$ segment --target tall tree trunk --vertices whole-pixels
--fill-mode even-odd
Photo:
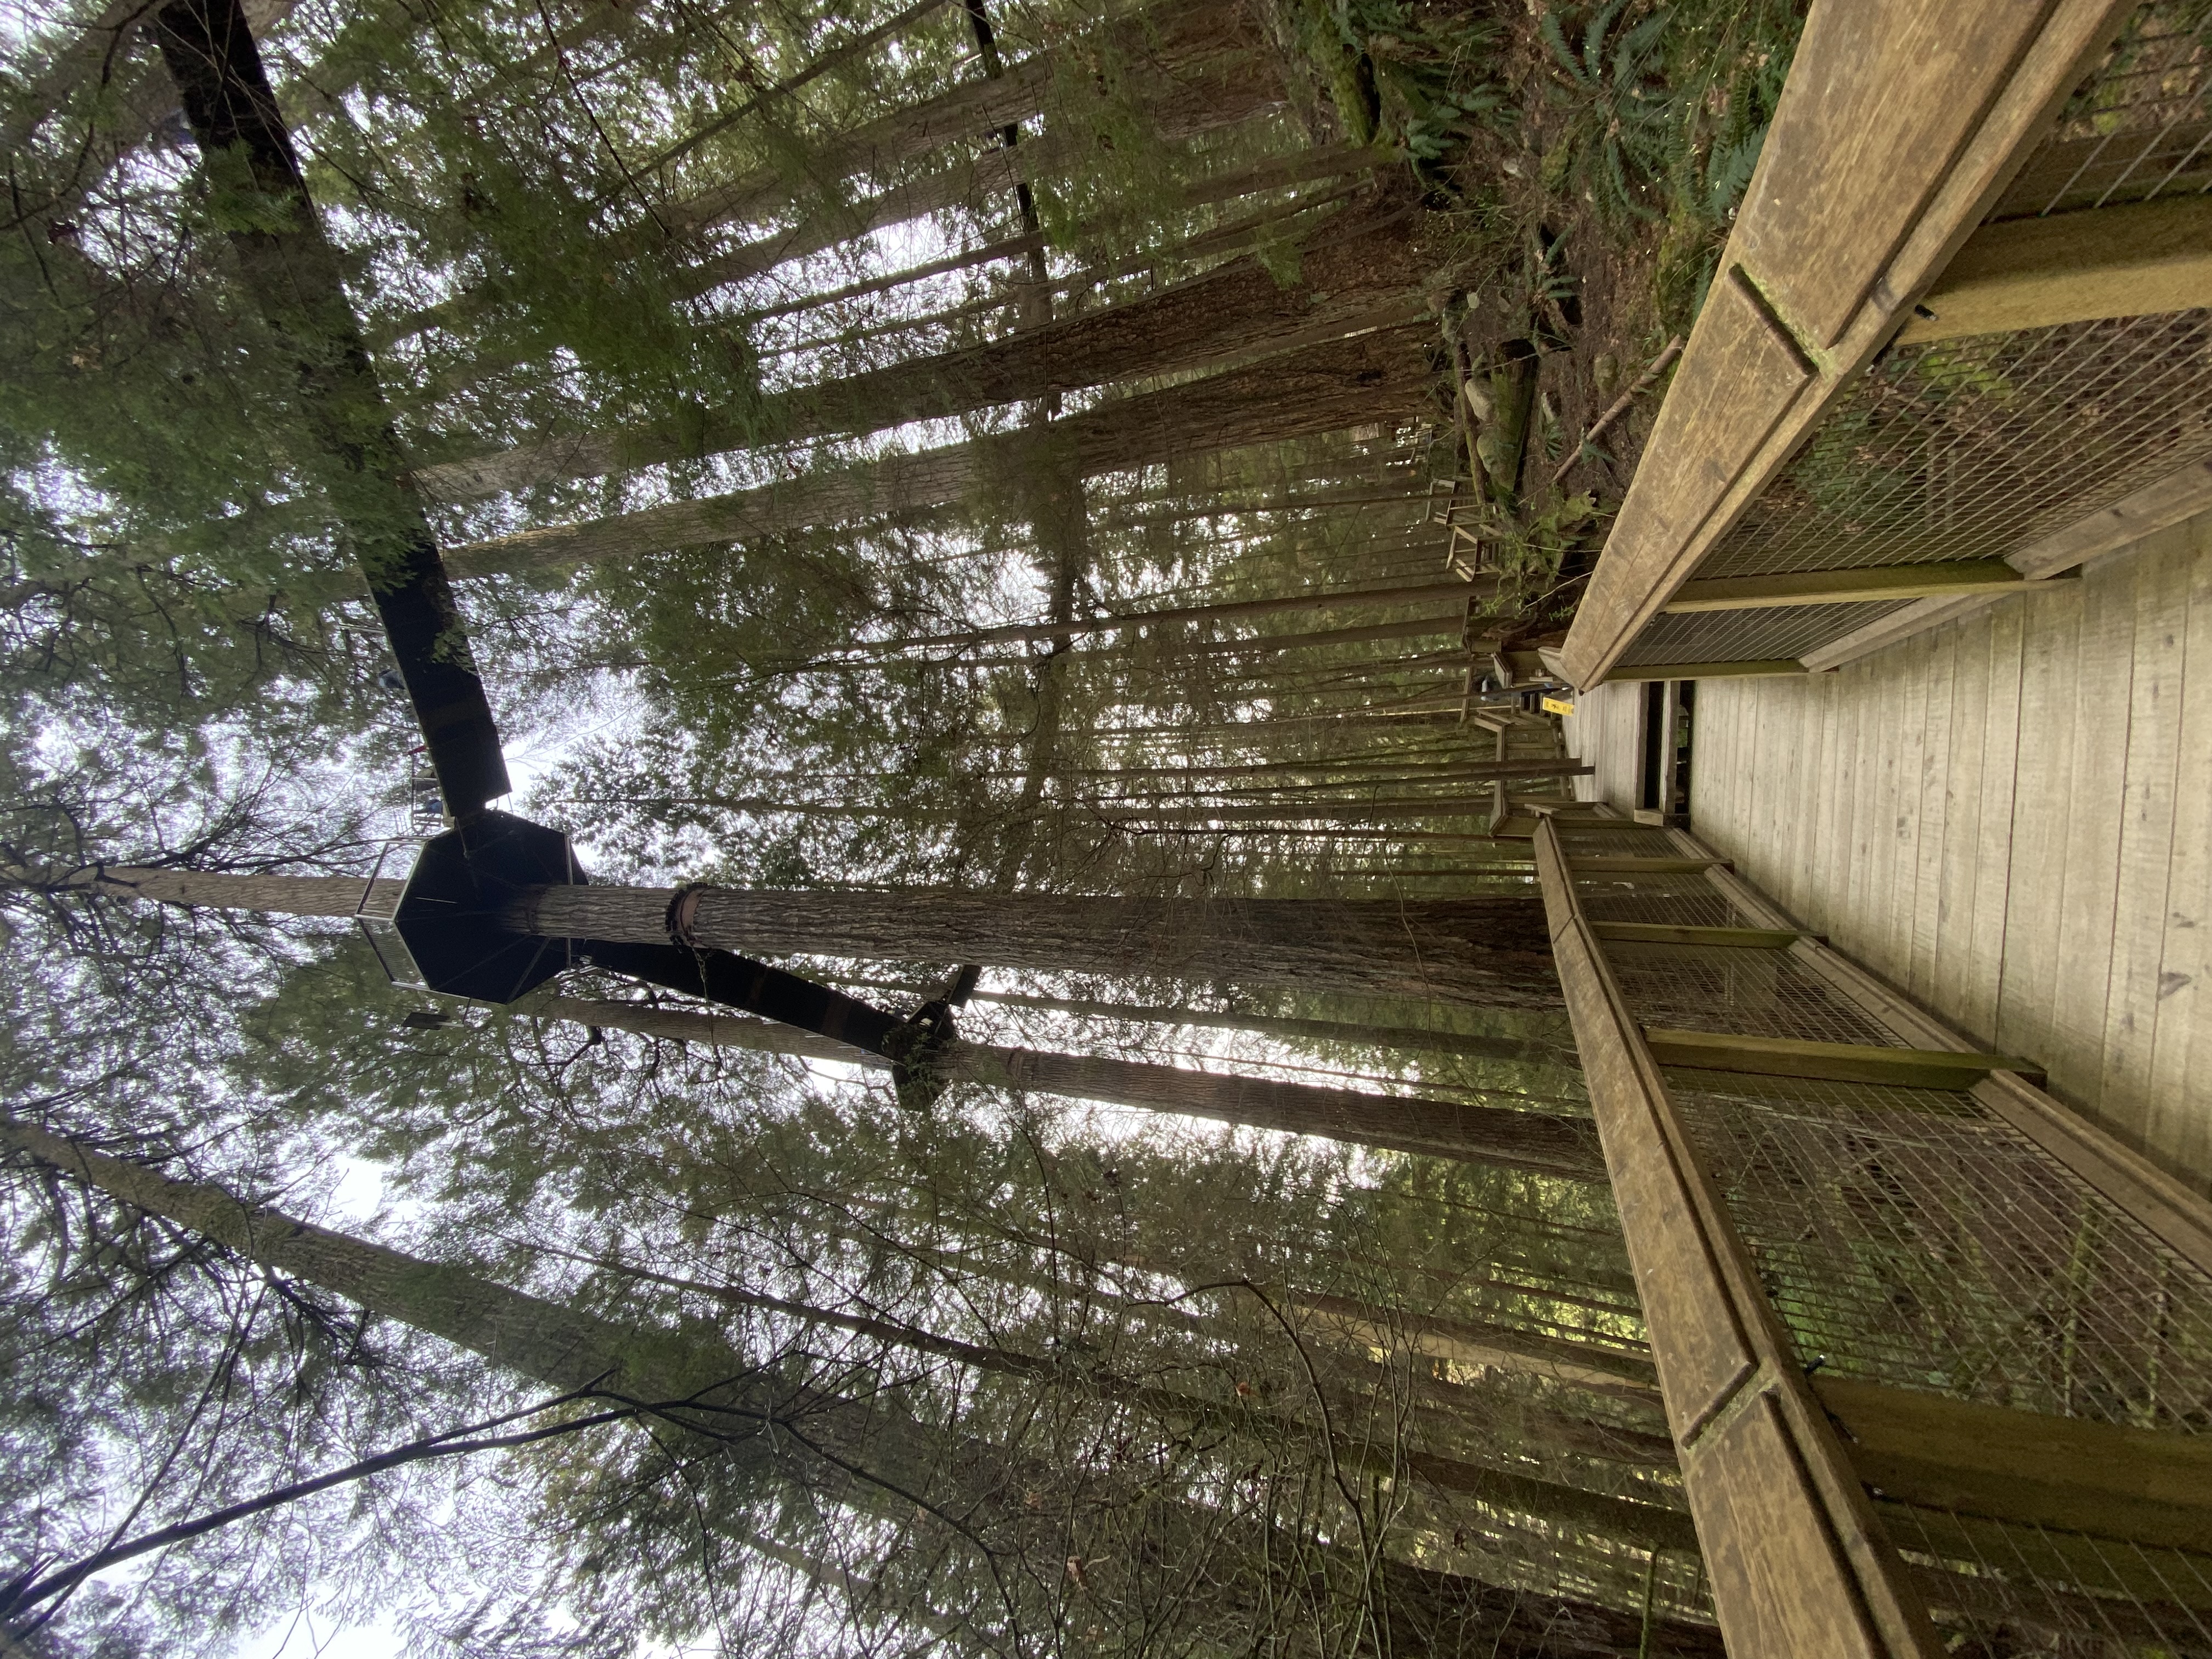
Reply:
[[[959,1041],[945,1051],[942,1068],[953,1079],[1406,1152],[1433,1155],[1588,1182],[1606,1178],[1595,1138],[1580,1122],[1522,1110],[1392,1096],[1097,1056],[1077,1055]],[[539,1006],[547,1017],[690,1042],[799,1055],[887,1069],[889,1062],[853,1047],[772,1022],[621,1002],[555,997]]]
[[[1463,604],[1496,592],[1495,579],[1475,581],[1451,580],[1332,590],[1170,607],[1070,620],[988,626],[956,633],[909,636],[866,643],[859,648],[869,654],[989,644],[1038,642],[1068,636],[1113,634],[1150,627],[1235,620],[1304,611],[1324,612],[1375,605],[1390,606],[1443,599],[1457,599]]]
[[[698,889],[690,935],[699,945],[750,955],[824,955],[892,962],[966,962],[1040,971],[1267,984],[1310,992],[1544,1009],[1560,1006],[1540,901],[1519,895],[1405,902],[1384,900],[1151,899],[927,890],[892,892],[711,888]],[[369,884],[357,878],[94,867],[46,884],[135,895],[160,902],[324,915],[354,915]],[[523,934],[665,945],[673,889],[592,884],[523,889],[505,914],[505,925]]]
[[[1279,1410],[1237,1404],[1138,1382],[1103,1366],[948,1337],[887,1319],[829,1311],[787,1299],[587,1258],[596,1266],[744,1306],[761,1307],[957,1362],[976,1371],[1073,1386],[1101,1398],[1142,1407],[1185,1431],[1195,1428],[1251,1442],[1292,1445],[1322,1441],[1337,1462],[1367,1476],[1389,1476],[1401,1455],[1409,1473],[1436,1487],[1512,1511],[1538,1516],[1550,1528],[1601,1535],[1650,1549],[1694,1552],[1696,1534],[1686,1513],[1649,1503],[1607,1497],[1524,1473],[1525,1460],[1510,1471],[1500,1464],[1394,1448],[1331,1432],[1323,1426]]]
[[[1039,113],[1062,64],[1054,52],[1040,52],[1023,59],[1001,76],[963,82],[921,103],[897,110],[848,133],[824,137],[809,146],[806,168],[813,181],[889,176],[909,162],[950,143],[1018,123]],[[1156,101],[1176,80],[1231,58],[1262,76],[1266,70],[1251,58],[1267,43],[1238,7],[1212,0],[1195,6],[1155,5],[1104,26],[1097,47],[1128,57],[1138,67],[1141,101]],[[798,193],[787,170],[765,167],[662,210],[661,218],[674,234],[689,237],[719,225],[756,221],[795,200]]]
[[[610,236],[603,246],[610,261],[632,258],[672,240],[689,244],[722,226],[760,222],[825,187],[834,191],[853,179],[890,179],[915,161],[948,144],[1031,118],[1040,112],[1061,65],[1057,53],[1033,53],[1000,77],[969,81],[844,133],[824,136],[810,143],[802,174],[777,166],[763,167],[685,199],[662,204],[647,225]],[[1179,112],[1186,122],[1237,88],[1267,77],[1258,54],[1265,43],[1236,6],[1215,2],[1194,7],[1155,6],[1107,25],[1102,34],[1107,49],[1135,58],[1144,66],[1134,95],[1149,105],[1188,106]],[[474,313],[476,301],[465,295],[400,319],[384,339],[399,340],[431,326],[457,326]],[[1224,79],[1222,71],[1232,63],[1237,72]]]
[[[790,1400],[705,1327],[629,1326],[534,1297],[448,1264],[437,1263],[293,1218],[212,1185],[178,1181],[27,1123],[0,1115],[0,1144],[131,1206],[198,1232],[266,1267],[304,1279],[563,1392],[592,1389],[661,1406],[666,1419],[726,1440],[732,1419],[775,1432],[781,1447],[801,1447],[835,1502],[872,1499],[878,1509],[886,1486],[911,1515],[916,1497],[947,1488],[970,1527],[1014,1514],[1006,1456],[991,1445],[917,1427],[878,1399],[862,1404],[813,1393]],[[1558,1654],[1568,1632],[1587,1632],[1579,1651],[1618,1654],[1637,1627],[1633,1617],[1583,1604],[1485,1592],[1467,1582],[1384,1559],[1380,1569],[1395,1590],[1394,1610],[1425,1623],[1456,1609],[1480,1624],[1434,1650],[1515,1659]],[[1577,1512],[1564,1522],[1577,1530],[1599,1526],[1632,1507],[1644,1530],[1674,1521],[1671,1511],[1576,1494]],[[1662,1623],[1656,1653],[1718,1654],[1717,1639],[1699,1627]],[[1498,1500],[1523,1512],[1541,1513],[1516,1486]],[[1195,1527],[1193,1541],[1218,1540],[1218,1520]],[[1554,1502],[1564,1489],[1548,1488],[1540,1496]]]
[[[974,962],[1042,971],[1269,984],[1320,992],[1547,1008],[1559,1006],[1540,903],[1534,897],[1500,896],[1404,904],[1383,901],[1126,899],[933,890],[895,893],[709,889],[701,895],[693,933],[703,945],[777,954],[826,954],[877,960]],[[665,943],[668,890],[581,886],[531,890],[509,913],[510,924],[524,933]]]
[[[1428,330],[1397,327],[1374,331],[1316,346],[1279,360],[1101,404],[1054,424],[1054,441],[1073,445],[1076,465],[1085,477],[1126,471],[1196,453],[1260,444],[1401,417],[1421,407],[1429,392]],[[820,524],[893,517],[962,500],[999,480],[1017,478],[1034,460],[1032,434],[1016,433],[908,454],[890,454],[862,467],[810,473],[776,484],[573,525],[553,526],[448,549],[447,565],[459,576],[530,572],[650,554],[678,546],[744,539]]]
[[[1183,372],[1227,356],[1249,351],[1331,320],[1347,324],[1419,288],[1427,262],[1413,239],[1410,210],[1402,204],[1388,204],[1326,221],[1308,234],[1298,280],[1285,286],[1253,254],[1152,295],[1054,320],[1036,319],[998,341],[904,362],[775,395],[742,419],[615,429],[522,446],[479,459],[422,469],[417,477],[431,493],[449,501],[796,439],[869,433],[1147,375]],[[1042,297],[1044,285],[1034,276],[1023,287]]]
[[[1571,1066],[1578,1062],[1571,1049],[1543,1042],[1435,1030],[1137,1005],[980,989],[971,993],[972,999],[1015,1006],[1073,1014],[1084,1018],[1247,1031],[1292,1040],[1460,1054],[1480,1058],[1542,1065]]]

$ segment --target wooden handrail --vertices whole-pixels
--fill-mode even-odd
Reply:
[[[1912,1577],[1882,1531],[1860,1480],[1809,1386],[1718,1193],[1704,1170],[1579,903],[1554,823],[1540,823],[1534,842],[1557,964],[1645,1316],[1649,1340],[1725,1642],[1741,1659],[1933,1659],[1942,1650]]]
[[[1604,682],[1638,635],[1779,471],[1855,376],[1889,343],[1983,218],[2134,5],[2136,0],[2043,0],[1993,6],[1977,0],[1818,0],[1714,283],[1562,653],[1567,677],[1584,689]]]

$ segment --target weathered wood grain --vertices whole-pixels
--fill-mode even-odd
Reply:
[[[2032,584],[2002,558],[1847,569],[1825,569],[1769,575],[1693,580],[1685,583],[1661,609],[1668,614],[1772,608],[1812,604],[1838,604],[2020,590]]]
[[[2080,580],[2053,586],[2032,603],[1996,606],[1807,679],[1710,681],[1698,687],[1693,819],[1700,836],[1802,921],[1984,1043],[2044,1065],[2053,1092],[2197,1185],[2212,1188],[2212,514],[2093,560]],[[1936,751],[1942,763],[1917,790],[1904,784]],[[1798,820],[1808,810],[1821,822],[1809,840]]]
[[[1795,453],[1828,407],[1884,345],[1987,213],[2132,5],[2115,0],[2054,0],[1997,8],[1955,0],[1872,0],[1814,9],[1715,283],[1563,651],[1563,663],[1577,685],[1595,685],[1613,672],[1632,641]]]
[[[1580,909],[1555,829],[1547,823],[1538,830],[1536,852],[1555,954],[1646,1318],[1650,1345],[1723,1635],[1732,1653],[1810,1659],[1907,1655],[1929,1659],[1941,1650],[1912,1577],[1882,1532],[1864,1490],[1774,1316],[1755,1269],[1692,1146]]]
[[[1903,343],[1933,341],[2098,319],[2158,314],[2212,306],[2212,197],[2188,194],[2154,201],[1984,225],[1971,236],[1897,337]]]

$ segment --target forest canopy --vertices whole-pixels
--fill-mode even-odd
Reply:
[[[1788,0],[1526,7],[1344,0],[708,4],[699,0],[120,0],[11,10],[0,83],[9,161],[0,281],[0,967],[16,1018],[0,1031],[0,1650],[58,1658],[272,1648],[290,1620],[387,1632],[413,1654],[1718,1654],[1720,1644],[1516,823],[1573,772],[1525,669],[1571,615],[1758,156],[1800,21]],[[558,946],[513,1000],[396,983],[385,918],[420,859],[514,819],[560,838],[575,869],[505,889],[486,934]]]

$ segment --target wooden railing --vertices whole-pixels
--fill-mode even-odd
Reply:
[[[1917,600],[1926,615],[1964,595],[1983,601],[2050,572],[1987,558],[1971,569],[1802,570],[1692,583],[1700,565],[1791,459],[1868,364],[1905,331],[1930,337],[2212,305],[2212,203],[2196,197],[1977,229],[2134,9],[2132,0],[2058,0],[1993,5],[1982,0],[1820,0],[1809,15],[1790,79],[1721,265],[1561,656],[1563,672],[1584,689],[1612,678],[1676,679],[1721,673],[1802,672],[1802,655],[1743,650],[1737,661],[1622,661],[1662,611]],[[2135,507],[2128,528],[2212,504],[2203,474]],[[1954,269],[1943,302],[1923,305]]]
[[[1800,927],[1683,832],[1546,819],[1534,842],[1556,960],[1644,1309],[1649,1340],[1723,1634],[1736,1656],[1925,1656],[1943,1650],[1938,1631],[2015,1619],[2062,1644],[2124,1627],[2154,1647],[2202,1637],[2212,1618],[2212,1438],[2189,1431],[2190,1401],[2212,1388],[2212,1205],[2045,1097],[2023,1061],[1974,1049]],[[2051,1389],[2029,1360],[2015,1361],[1994,1395],[1985,1377],[1954,1375],[2052,1318],[2140,1327],[2174,1405],[2152,1411]],[[1891,1304],[1918,1274],[1972,1280],[1992,1261],[2020,1264],[1960,1298],[1960,1327],[1936,1320],[1950,1350],[1893,1349]],[[2132,1336],[2101,1351],[2114,1364],[2135,1364]],[[1655,1006],[1698,1030],[1662,1028]]]

